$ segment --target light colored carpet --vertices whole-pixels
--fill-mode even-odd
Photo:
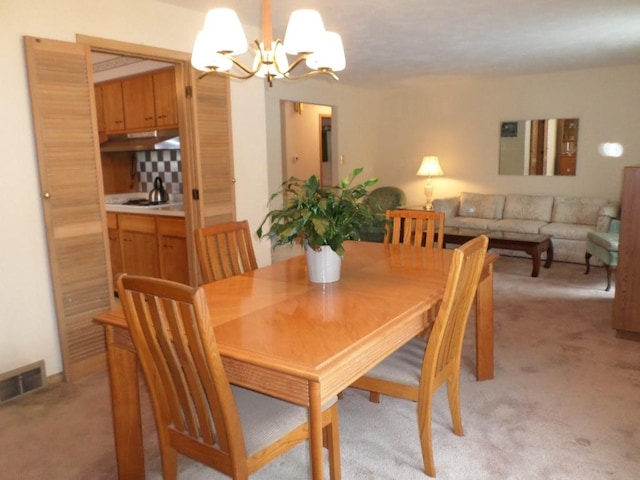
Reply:
[[[587,277],[581,265],[556,263],[549,270],[543,268],[539,278],[530,278],[530,260],[502,257],[496,266],[495,293],[495,380],[476,383],[473,372],[475,350],[473,320],[470,320],[465,343],[461,391],[464,438],[452,434],[444,389],[437,393],[433,430],[437,479],[640,479],[640,343],[616,339],[610,323],[613,292],[604,292],[606,276],[602,268],[594,268]],[[0,478],[8,480],[81,480],[116,479],[107,378],[102,373],[71,383],[46,388],[0,407]],[[369,403],[365,393],[350,389],[339,403],[343,479],[424,479],[413,403],[384,396],[380,405]],[[258,479],[308,479],[308,451],[304,444],[251,477]],[[149,479],[161,478],[153,420],[145,405],[145,441]],[[216,479],[225,477],[183,458],[180,465],[180,479]]]

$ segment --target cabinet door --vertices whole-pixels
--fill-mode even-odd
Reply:
[[[96,105],[96,113],[98,129],[99,134],[101,135],[106,133],[106,128],[104,111],[104,107],[102,89],[102,85],[96,85],[94,88],[95,97]]]
[[[59,338],[65,378],[71,380],[104,368],[106,359],[104,329],[92,320],[96,315],[112,308],[112,295],[109,276],[107,235],[103,228],[105,218],[102,193],[98,187],[102,181],[100,170],[98,142],[93,119],[95,113],[89,46],[25,36],[25,48],[41,189],[43,194],[43,208]],[[34,284],[34,289],[43,288]]]
[[[108,133],[124,132],[126,128],[122,92],[122,85],[120,81],[101,84],[105,126]]]
[[[125,122],[127,131],[142,130],[156,127],[154,102],[153,81],[151,75],[141,75],[122,80],[122,92],[124,108]]]
[[[160,71],[153,74],[154,97],[156,118],[156,125],[159,127],[178,127],[177,103],[176,92],[175,73],[173,68],[164,70]]]
[[[114,289],[116,284],[115,280],[116,280],[119,274],[123,272],[122,265],[122,258],[118,228],[117,219],[117,214],[113,213],[107,213],[107,220],[109,244],[110,261],[112,273]]]
[[[122,268],[125,273],[135,275],[142,275],[156,277],[160,276],[158,256],[158,252],[155,222],[155,217],[150,215],[136,215],[118,214],[118,221],[122,259]]]
[[[171,280],[187,284],[189,283],[189,274],[185,222],[184,218],[166,217],[157,217],[158,239],[159,256],[161,277],[165,279]]]

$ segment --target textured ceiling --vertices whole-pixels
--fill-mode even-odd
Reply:
[[[348,68],[339,75],[342,81],[363,83],[396,82],[432,75],[504,75],[542,73],[597,67],[635,64],[640,63],[640,0],[396,0],[384,2],[376,0],[272,0],[272,13],[275,37],[282,37],[291,11],[300,8],[314,8],[320,11],[327,29],[339,32],[343,39]],[[261,0],[158,0],[182,7],[203,12],[218,6],[229,6],[237,11],[243,24],[260,25]]]

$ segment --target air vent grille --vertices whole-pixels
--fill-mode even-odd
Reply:
[[[46,382],[44,359],[36,362],[2,374],[0,374],[0,404],[45,386]]]

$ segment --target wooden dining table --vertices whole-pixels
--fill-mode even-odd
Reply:
[[[340,392],[405,343],[428,327],[443,296],[452,250],[408,247],[366,242],[347,242],[340,281],[327,284],[309,283],[303,255],[227,279],[203,285],[219,349],[229,378],[232,383],[308,407],[309,413],[312,479],[323,479],[322,429],[321,410],[324,403]],[[122,309],[98,315],[95,320],[105,326],[117,461],[119,478],[129,480],[145,478],[137,359]],[[478,380],[493,379],[493,265],[498,255],[488,254],[476,297],[476,375]]]

